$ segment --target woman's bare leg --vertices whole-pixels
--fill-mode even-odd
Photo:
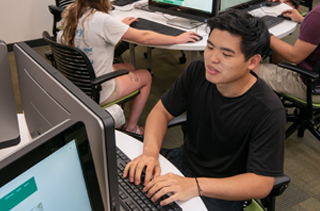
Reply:
[[[149,95],[151,87],[152,79],[150,72],[146,70],[135,70],[134,66],[130,64],[113,64],[114,71],[122,69],[126,69],[129,70],[129,74],[121,76],[116,78],[119,86],[119,94],[118,99],[119,99],[131,93],[136,90],[140,90],[140,94],[133,99],[130,103],[130,110],[129,117],[127,121],[127,125],[126,130],[130,132],[136,132],[139,118],[143,110]]]

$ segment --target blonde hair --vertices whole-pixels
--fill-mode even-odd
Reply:
[[[84,23],[86,19],[96,11],[100,11],[108,14],[111,8],[111,5],[109,0],[77,0],[73,3],[72,3],[66,7],[62,14],[62,24],[63,28],[62,39],[61,38],[62,43],[67,45],[74,46],[74,39],[76,32],[78,21],[83,15],[87,10],[90,10],[89,14],[84,18],[81,24],[82,24],[84,31]]]

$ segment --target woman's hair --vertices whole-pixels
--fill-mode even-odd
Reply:
[[[260,18],[254,17],[245,11],[241,10],[237,10],[233,9],[225,12],[213,18],[208,21],[208,25],[210,28],[210,35],[212,30],[216,28],[220,30],[226,31],[234,35],[241,37],[241,44],[240,48],[245,57],[246,61],[254,55],[259,54],[263,57],[269,49],[270,41],[270,35],[267,27],[263,21]]]
[[[72,46],[74,46],[74,38],[76,33],[77,25],[79,20],[87,10],[90,10],[90,13],[83,19],[81,24],[82,24],[84,30],[84,25],[85,19],[89,17],[91,15],[96,11],[100,11],[108,14],[111,8],[111,5],[109,0],[75,0],[75,2],[69,5],[65,9],[62,14],[62,24],[63,28],[62,39],[61,38],[62,43]]]

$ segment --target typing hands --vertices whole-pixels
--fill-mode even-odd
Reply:
[[[149,198],[154,202],[158,200],[162,196],[169,193],[170,197],[160,202],[160,205],[164,206],[174,201],[179,200],[187,200],[194,197],[198,195],[197,185],[195,179],[193,178],[182,177],[172,173],[170,173],[160,176],[160,165],[158,159],[152,156],[142,155],[134,159],[129,163],[127,165],[124,170],[123,175],[124,178],[129,177],[129,181],[133,182],[137,185],[140,184],[142,171],[145,171],[144,186],[145,184],[144,190]]]
[[[197,186],[196,182],[194,178],[182,177],[178,175],[171,173],[169,173],[158,177],[154,179],[145,186],[143,190],[147,192],[147,196],[154,202],[156,201],[162,196],[166,194],[171,193],[170,197],[160,202],[160,205],[164,206],[173,202],[177,200],[187,200],[194,197],[198,196]]]

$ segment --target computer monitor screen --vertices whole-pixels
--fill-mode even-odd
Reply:
[[[228,9],[234,8],[239,9],[246,9],[251,7],[249,6],[263,6],[263,4],[260,4],[266,2],[266,0],[220,0],[220,12],[222,12]]]
[[[174,0],[166,1],[168,0],[148,0],[149,8],[151,10],[158,11],[162,12],[188,19],[204,22],[207,22],[207,19],[216,15],[217,15],[219,8],[219,1],[215,0]],[[176,23],[173,22],[173,24],[176,24],[180,26],[182,25],[177,22],[180,20],[176,20]]]
[[[89,141],[87,135],[85,125],[81,122],[75,122],[68,120],[56,126],[37,138],[27,146],[16,151],[0,161],[0,210],[5,211],[9,210],[14,211],[28,210],[37,211],[63,210],[74,211],[104,210],[102,199],[92,158]]]
[[[29,132],[33,139],[49,130],[62,122],[67,120],[82,121],[85,125],[87,131],[91,149],[93,152],[93,158],[104,203],[106,210],[111,210],[119,206],[117,176],[114,124],[113,120],[109,113],[104,110],[71,82],[53,67],[43,58],[27,45],[23,42],[14,44],[14,51],[17,67],[22,106]]]

